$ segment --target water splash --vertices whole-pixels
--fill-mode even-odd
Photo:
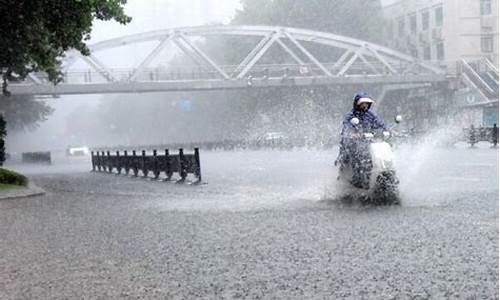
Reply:
[[[443,205],[448,201],[447,196],[450,191],[447,187],[440,185],[440,173],[451,171],[442,169],[450,167],[444,166],[443,162],[449,155],[453,155],[453,143],[450,142],[450,136],[454,133],[453,128],[447,127],[441,127],[433,130],[416,140],[395,147],[395,163],[400,183],[400,194],[405,204],[411,206],[424,206]]]

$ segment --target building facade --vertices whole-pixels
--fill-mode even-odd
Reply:
[[[459,59],[472,60],[487,58],[498,68],[498,38],[499,34],[498,27],[498,0],[401,0],[383,7],[384,15],[387,21],[385,33],[387,45],[425,61],[431,61],[453,68],[453,64]]]

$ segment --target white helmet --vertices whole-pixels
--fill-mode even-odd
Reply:
[[[359,98],[356,103],[356,105],[360,105],[362,103],[367,103],[371,104],[375,102],[370,98],[366,97],[362,97],[364,98]]]

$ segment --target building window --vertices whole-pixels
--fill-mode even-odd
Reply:
[[[492,12],[491,0],[480,0],[480,9],[481,15],[490,15]]]
[[[481,38],[481,51],[484,52],[493,52],[493,36],[491,35],[483,35]]]
[[[399,36],[403,36],[404,34],[405,29],[405,25],[404,18],[400,18],[398,21],[398,32]]]
[[[438,60],[444,60],[444,44],[441,42],[436,44],[436,55]]]
[[[435,9],[435,25],[438,26],[442,26],[443,24],[443,7],[439,7]]]
[[[386,32],[388,39],[392,40],[394,36],[393,25],[394,24],[390,21],[388,21],[386,29]]]
[[[415,34],[417,30],[417,19],[415,14],[411,15],[410,16],[410,20],[409,18],[410,24],[410,30],[412,34]]]
[[[488,33],[486,34],[491,34],[493,30],[494,29],[490,26],[483,26],[481,27],[481,31],[483,34]]]
[[[431,58],[431,50],[430,46],[424,46],[423,49],[423,59],[426,60],[430,60]]]
[[[428,11],[424,11],[423,13],[422,11],[422,30],[427,30],[429,27],[429,13]]]

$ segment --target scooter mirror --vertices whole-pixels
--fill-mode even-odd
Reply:
[[[395,118],[395,122],[398,123],[400,123],[403,119],[401,115],[397,115]]]
[[[351,119],[350,122],[353,126],[355,126],[359,124],[359,122],[360,122],[358,118],[355,117]]]

